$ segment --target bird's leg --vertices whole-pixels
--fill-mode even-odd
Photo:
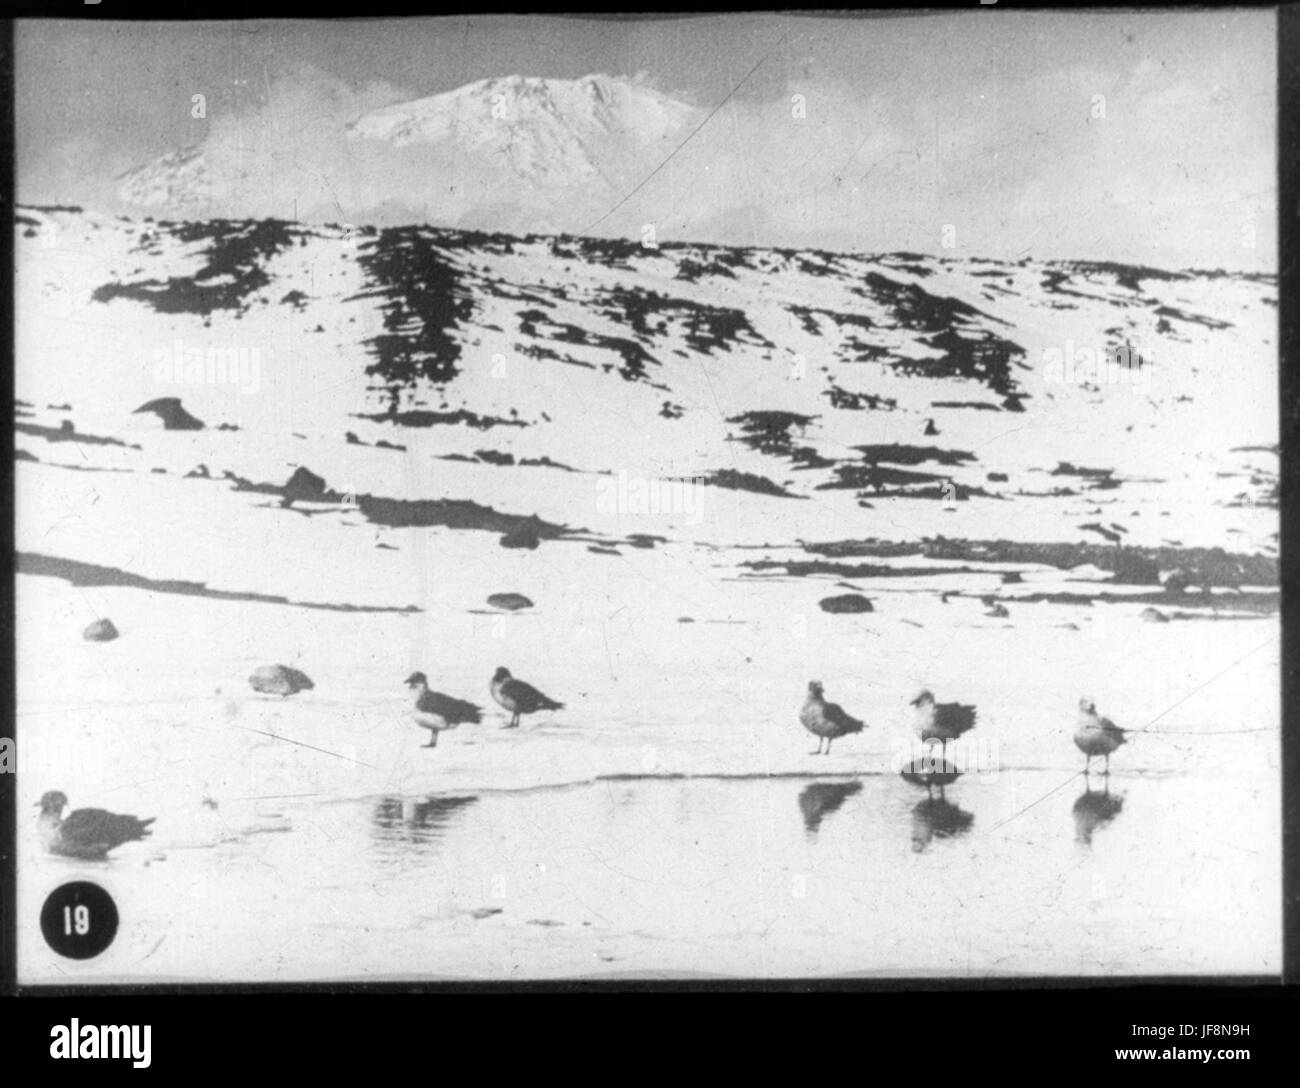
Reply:
[[[1104,775],[1108,780],[1109,774],[1109,753],[1106,753],[1105,758],[1105,766]]]
[[[826,747],[825,754],[829,756],[831,749],[831,745],[833,741],[833,738],[829,737],[826,740]]]
[[[1090,772],[1090,768],[1091,756],[1086,754],[1085,755],[1085,779],[1089,776]]]

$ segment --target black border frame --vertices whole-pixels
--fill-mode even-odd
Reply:
[[[872,1014],[891,1021],[880,998],[902,999],[906,1017],[928,1020],[950,995],[941,1034],[955,1038],[952,1017],[971,1013],[971,992],[986,996],[985,1013],[1000,1017],[1010,1010],[1033,1021],[1068,1015],[1062,1005],[1104,1006],[1118,1014],[1132,1003],[1182,1005],[1192,1002],[1267,1010],[1284,1026],[1293,1020],[1300,991],[1300,883],[1296,858],[1300,837],[1300,738],[1297,734],[1297,697],[1300,693],[1300,647],[1291,621],[1300,584],[1296,550],[1297,456],[1300,452],[1300,263],[1297,259],[1297,218],[1300,213],[1300,4],[1029,4],[1000,0],[981,9],[991,15],[1028,10],[1158,11],[1249,7],[1274,9],[1278,16],[1279,387],[1281,463],[1282,730],[1284,943],[1282,976],[1126,976],[1101,979],[1064,976],[985,979],[900,978],[734,979],[709,978],[607,979],[505,983],[494,982],[90,985],[17,987],[16,976],[15,789],[10,776],[0,774],[0,958],[5,992],[35,998],[23,1003],[41,1023],[62,1022],[67,1006],[90,1008],[108,1001],[117,1009],[146,1003],[154,1020],[192,1020],[199,1007],[214,1018],[193,1036],[201,1046],[228,1027],[226,1019],[246,1019],[229,999],[237,994],[259,1015],[279,1016],[273,999],[284,997],[322,1017],[321,1003],[306,996],[330,995],[339,1015],[375,1016],[398,1026],[407,1024],[389,1002],[374,1002],[381,995],[474,995],[482,993],[735,992],[795,993],[851,992],[863,995]],[[127,0],[104,0],[95,6],[72,2],[17,0],[5,16],[108,20],[336,19],[318,7],[272,0],[255,5],[198,0],[181,10]],[[13,25],[6,20],[0,40],[0,79],[6,92],[0,110],[0,183],[11,212],[14,201]],[[13,571],[5,581],[3,698],[12,724],[15,705]],[[690,12],[583,14],[579,18],[677,18],[739,10],[845,16],[888,14],[824,9],[803,11],[758,6],[741,9],[696,7]],[[357,19],[520,12],[452,9],[383,0]],[[6,467],[0,514],[9,537],[6,562],[13,564],[13,468]],[[0,296],[0,323],[13,361],[13,286],[10,278]],[[823,1017],[804,1010],[790,1026],[793,1034],[811,1030],[816,1047]],[[937,14],[980,7],[977,0],[923,5]],[[1063,1031],[1050,1052],[1063,1057],[1079,1050]],[[12,257],[13,217],[9,213],[0,225],[6,250]],[[3,368],[4,390],[13,402],[13,365]],[[926,1010],[918,1013],[911,995],[925,994]],[[166,1013],[166,997],[189,997]],[[994,1046],[1012,1046],[999,1030]],[[913,9],[892,12],[900,17],[920,13]],[[532,9],[529,14],[563,14]]]

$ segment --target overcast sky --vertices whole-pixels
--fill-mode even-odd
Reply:
[[[1022,13],[986,7],[966,13],[839,19],[758,15],[593,20],[511,16],[409,20],[157,24],[27,21],[17,27],[17,135],[19,200],[70,202],[117,213],[115,176],[168,152],[279,124],[314,133],[313,124],[338,127],[375,106],[437,94],[479,79],[511,75],[573,79],[593,73],[640,79],[706,113],[726,102],[662,172],[601,229],[632,232],[645,220],[666,224],[661,236],[750,245],[815,246],[856,250],[912,249],[957,256],[1119,259],[1159,265],[1271,269],[1275,260],[1275,32],[1272,12]],[[341,168],[339,146],[320,147],[322,176]],[[207,117],[191,117],[191,95],[206,95]],[[793,95],[802,95],[806,117],[791,119]],[[945,225],[958,244],[943,249]]]

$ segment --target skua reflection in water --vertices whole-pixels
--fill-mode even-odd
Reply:
[[[955,837],[968,831],[973,823],[975,815],[940,797],[931,796],[919,802],[912,810],[912,848],[915,853],[924,852],[934,839]]]
[[[847,799],[860,791],[863,787],[860,782],[813,782],[799,792],[798,802],[806,830],[811,835],[815,835],[825,817],[839,810]]]

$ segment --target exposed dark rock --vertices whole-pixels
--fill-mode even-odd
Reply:
[[[705,475],[693,478],[693,481],[703,485],[776,497],[791,498],[804,498],[790,492],[767,478],[756,474],[742,472],[732,469],[721,469]]]
[[[1275,557],[1227,552],[1220,548],[1144,547],[1131,545],[1123,548],[1093,543],[1057,543],[999,540],[963,540],[939,536],[911,542],[868,539],[803,544],[805,551],[828,557],[898,557],[916,555],[932,560],[940,560],[1016,564],[1042,564],[1065,570],[1088,564],[1103,570],[1116,571],[1128,556],[1138,556],[1172,572],[1165,586],[1167,592],[1180,592],[1177,586],[1191,584],[1232,586],[1249,585],[1278,585],[1278,562]],[[851,572],[838,570],[830,572],[855,577]],[[898,568],[879,568],[887,572]]]
[[[443,425],[455,425],[464,424],[472,428],[484,430],[496,426],[513,426],[524,427],[528,424],[520,420],[495,417],[484,417],[463,409],[445,412],[414,409],[406,411],[394,411],[369,414],[360,413],[355,417],[378,422],[389,422],[402,426],[422,428]]]
[[[480,450],[475,453],[479,460],[486,463],[499,466],[512,466],[516,463],[513,455],[507,452],[491,450]]]
[[[535,550],[540,545],[540,538],[536,528],[531,525],[523,524],[512,529],[501,537],[499,542],[501,547],[505,548]]]
[[[517,611],[534,607],[532,600],[521,594],[508,592],[492,594],[487,599],[487,603],[492,606],[506,611]]]
[[[892,464],[913,465],[930,462],[948,466],[958,466],[965,462],[976,461],[975,455],[968,451],[894,444],[886,445],[864,445],[853,447],[862,454],[864,461],[874,464],[883,462]]]
[[[836,614],[859,613],[865,613],[874,611],[871,601],[867,598],[859,594],[843,594],[822,599],[819,603],[820,608],[826,612]]]
[[[194,275],[126,283],[110,283],[97,288],[92,295],[93,300],[101,303],[123,298],[142,302],[160,313],[185,313],[209,315],[216,310],[246,311],[249,296],[272,282],[262,263],[269,257],[292,244],[293,234],[290,223],[278,220],[238,221],[217,219],[162,225],[176,240],[187,245],[202,242],[209,243],[204,253],[207,263]]]
[[[282,489],[282,506],[291,506],[294,501],[307,501],[322,502],[337,501],[336,494],[329,490],[324,479],[303,466],[298,466]]]
[[[402,607],[355,605],[340,603],[297,601],[281,596],[251,592],[211,589],[203,583],[178,580],[161,580],[145,578],[116,568],[35,553],[17,552],[16,572],[28,575],[60,578],[72,585],[93,587],[118,586],[154,592],[221,600],[275,604],[339,612],[374,613],[413,613],[421,610],[412,605]]]
[[[204,430],[204,423],[184,409],[180,399],[175,397],[165,397],[152,400],[135,409],[133,414],[152,413],[162,420],[165,430]]]
[[[14,432],[29,434],[54,442],[72,441],[82,445],[105,445],[140,450],[140,446],[112,438],[79,432],[64,426],[56,428],[21,422],[14,422]],[[63,424],[72,423],[64,419]]]

